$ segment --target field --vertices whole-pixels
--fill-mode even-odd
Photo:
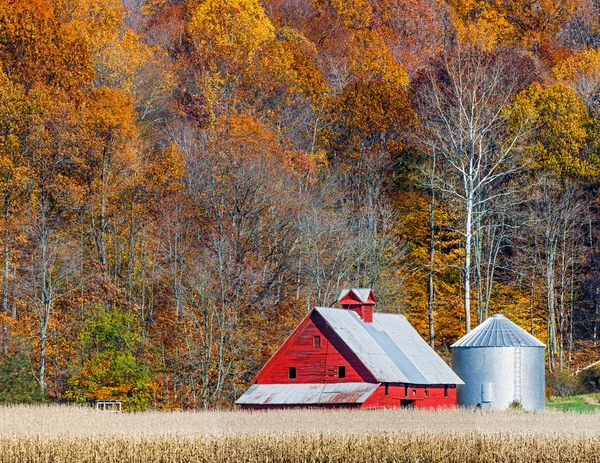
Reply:
[[[570,412],[589,413],[600,411],[600,403],[598,394],[585,394],[587,395],[582,395],[560,398],[559,397],[550,399],[547,405],[548,408],[553,409],[559,409]]]
[[[220,461],[243,462],[267,461],[310,462],[377,462],[381,461],[420,462],[517,462],[600,461],[600,413],[581,414],[552,410],[544,412],[476,412],[465,410],[426,411],[410,410],[354,411],[319,411],[315,410],[248,413],[240,412],[153,412],[113,414],[77,407],[49,407],[16,406],[0,408],[0,463],[31,462],[207,462]]]

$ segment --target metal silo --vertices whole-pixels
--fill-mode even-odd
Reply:
[[[457,405],[470,407],[480,405],[485,408],[506,409],[514,401],[518,401],[526,410],[540,410],[545,408],[545,371],[544,344],[509,320],[502,314],[495,314],[451,346],[452,350],[452,368],[465,384],[457,386]]]

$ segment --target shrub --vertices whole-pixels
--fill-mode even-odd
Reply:
[[[30,365],[27,356],[22,353],[18,353],[3,360],[0,364],[0,403],[9,404],[42,402],[44,398],[38,383],[32,374]]]
[[[99,400],[122,400],[124,408],[131,411],[145,410],[148,406],[150,398],[150,381],[147,369],[138,363],[132,354],[124,352],[113,352],[109,351],[98,353],[86,362],[81,370],[69,379],[68,397],[78,403]]]
[[[600,371],[597,367],[593,367],[582,371],[577,375],[578,380],[581,387],[584,392],[591,393],[600,392]]]
[[[106,311],[100,306],[85,323],[79,335],[83,354],[82,365],[78,365],[68,383],[67,397],[78,403],[100,400],[122,400],[125,410],[145,410],[149,406],[151,381],[149,370],[134,354],[142,347],[142,341],[136,321],[131,315],[117,309]]]
[[[510,403],[509,408],[509,409],[514,410],[523,410],[523,407],[520,401],[516,400],[514,400]]]
[[[568,374],[564,372],[556,372],[547,376],[547,386],[553,389],[553,395],[560,397],[564,397],[576,395],[582,392],[582,388],[580,382],[577,377]]]

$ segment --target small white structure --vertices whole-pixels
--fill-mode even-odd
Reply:
[[[122,401],[114,400],[106,400],[104,401],[96,401],[94,405],[96,410],[107,412],[120,413],[122,412]]]
[[[495,314],[451,346],[452,350],[452,368],[465,384],[457,386],[457,405],[469,407],[480,406],[484,408],[507,409],[513,401],[520,403],[523,408],[529,410],[541,410],[545,408],[545,369],[544,344],[501,314]]]

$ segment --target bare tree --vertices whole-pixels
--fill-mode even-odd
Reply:
[[[544,175],[537,182],[537,193],[529,204],[531,219],[530,223],[534,228],[529,230],[529,234],[537,236],[536,241],[542,249],[540,263],[543,267],[546,295],[548,338],[548,366],[551,372],[556,368],[557,360],[561,369],[564,365],[564,339],[566,335],[566,324],[568,316],[565,299],[569,287],[568,278],[572,248],[586,238],[579,233],[588,221],[589,202],[584,193],[577,185],[566,180],[560,181]]]
[[[425,128],[420,140],[429,150],[436,149],[446,166],[443,171],[437,170],[437,188],[452,196],[461,206],[463,213],[461,220],[461,233],[463,237],[464,254],[463,267],[465,329],[468,333],[471,328],[471,286],[474,236],[479,232],[477,214],[487,209],[494,198],[511,193],[496,188],[508,177],[522,168],[516,152],[525,127],[509,128],[510,103],[514,94],[521,89],[524,82],[511,69],[511,62],[502,51],[486,52],[479,49],[456,46],[442,53],[417,84],[417,103]]]

